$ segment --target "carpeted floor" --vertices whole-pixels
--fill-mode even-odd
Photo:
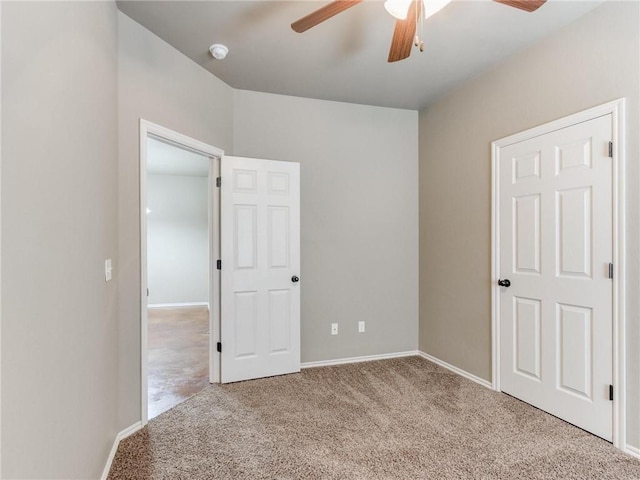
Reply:
[[[178,406],[150,421],[148,427],[121,442],[111,470],[110,479],[523,479],[640,479],[640,461],[621,453],[606,442],[509,396],[491,391],[418,357],[309,369],[297,374],[219,386],[213,385]]]

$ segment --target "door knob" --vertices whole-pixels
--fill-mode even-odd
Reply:
[[[511,283],[509,279],[505,279],[503,280],[499,279],[498,281],[498,285],[504,287],[510,287]]]
[[[293,283],[297,283],[299,281],[299,277],[294,275],[295,276],[292,276],[291,280]]]

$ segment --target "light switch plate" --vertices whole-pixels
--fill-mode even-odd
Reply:
[[[111,259],[107,259],[106,261],[105,259],[105,281],[108,282],[112,279],[112,261]]]

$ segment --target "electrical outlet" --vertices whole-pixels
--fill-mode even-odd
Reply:
[[[364,333],[365,331],[365,321],[359,321],[358,324],[358,332],[360,333]]]
[[[331,326],[331,335],[338,335],[338,323],[332,323]]]

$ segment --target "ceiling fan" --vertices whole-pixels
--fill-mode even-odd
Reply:
[[[395,26],[388,58],[388,62],[394,62],[405,59],[410,56],[412,46],[419,47],[423,51],[423,45],[416,35],[416,28],[418,20],[423,12],[425,19],[436,13],[452,0],[386,0],[384,5],[388,12],[397,19]],[[291,24],[292,30],[301,33],[362,2],[364,0],[333,0],[333,1]],[[493,0],[500,3],[532,13],[544,4],[547,0]]]

